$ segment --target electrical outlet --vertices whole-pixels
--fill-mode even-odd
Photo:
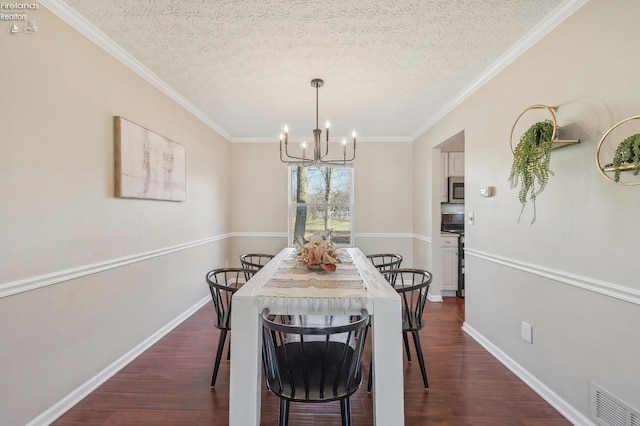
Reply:
[[[532,326],[526,322],[522,321],[521,324],[521,338],[529,343],[532,343]]]

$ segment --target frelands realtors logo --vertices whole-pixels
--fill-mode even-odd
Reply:
[[[37,29],[34,19],[30,19],[27,13],[33,11],[38,10],[40,6],[37,2],[28,3],[6,2],[0,2],[0,21],[11,21],[9,28],[9,34],[17,34],[22,32],[29,33],[34,33]],[[26,21],[26,26],[22,23]]]

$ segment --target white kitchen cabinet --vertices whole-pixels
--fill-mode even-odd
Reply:
[[[448,176],[464,177],[464,152],[448,152]]]
[[[464,152],[441,152],[441,168],[442,172],[441,177],[441,202],[444,203],[448,202],[448,177],[464,177]]]
[[[441,285],[441,290],[447,293],[443,293],[443,296],[452,295],[449,291],[457,291],[458,283],[458,236],[451,236],[442,234],[441,239],[442,276]]]
[[[444,203],[448,202],[448,175],[449,159],[448,152],[441,152],[441,168],[442,172],[441,177],[442,175],[441,181],[442,185],[441,192],[441,202]]]

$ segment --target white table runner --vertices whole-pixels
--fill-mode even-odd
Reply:
[[[342,249],[337,252],[341,261],[334,272],[312,271],[297,259],[297,253],[293,251],[280,261],[269,278],[265,283],[256,290],[260,309],[266,307],[284,309],[288,312],[301,309],[313,311],[354,311],[366,307],[367,295],[366,287],[361,275],[350,254],[347,250]]]

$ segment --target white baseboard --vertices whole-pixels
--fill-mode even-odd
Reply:
[[[27,424],[27,426],[45,426],[49,425],[109,379],[179,325],[191,316],[210,301],[210,295],[202,299],[190,308],[114,362],[81,385],[65,397]]]
[[[437,303],[438,302],[443,302],[443,299],[441,295],[433,295],[432,293],[428,293],[427,297],[428,301]]]
[[[470,336],[482,346],[499,361],[504,365],[569,421],[574,425],[595,426],[597,425],[586,417],[563,399],[532,374],[525,369],[473,328],[469,324],[465,322],[461,329]]]

